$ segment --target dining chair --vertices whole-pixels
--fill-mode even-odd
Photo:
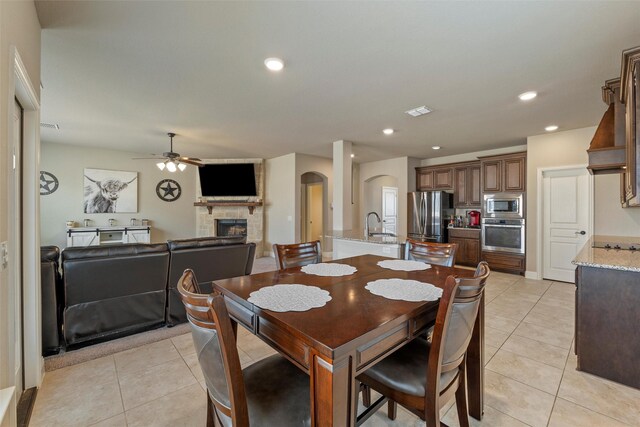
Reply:
[[[403,259],[421,261],[426,263],[452,267],[455,265],[455,257],[458,247],[457,243],[444,243],[422,242],[416,241],[408,238],[405,243],[405,247],[403,255]]]
[[[207,295],[198,293],[199,287],[193,271],[187,268],[180,279],[177,287],[186,310],[199,363],[204,375],[207,391],[207,427],[220,426],[228,427],[285,426],[310,426],[310,392],[309,377],[285,358],[279,355],[270,356],[242,369],[236,345],[236,327],[232,326],[223,295],[217,292]]]
[[[284,245],[278,244],[273,244],[273,249],[277,265],[280,270],[283,270],[292,267],[297,267],[322,262],[322,254],[320,242],[318,239],[317,241],[295,244],[288,244]]]
[[[476,269],[476,278],[465,278],[447,277],[437,314],[432,340],[415,339],[358,376],[356,380],[383,395],[357,418],[359,426],[388,400],[388,417],[393,420],[396,416],[397,402],[425,421],[427,427],[440,426],[440,409],[455,397],[460,427],[469,427],[466,393],[466,374],[465,365],[467,349],[471,339],[485,284],[490,272],[487,262],[481,262]]]

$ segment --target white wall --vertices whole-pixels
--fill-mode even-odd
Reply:
[[[41,153],[41,169],[53,173],[58,179],[60,183],[59,189],[53,194],[41,197],[41,237],[43,245],[56,245],[62,248],[66,246],[65,224],[66,220],[73,220],[80,224],[84,218],[91,219],[93,225],[108,225],[108,219],[113,218],[117,220],[118,225],[128,225],[131,218],[150,219],[152,228],[152,242],[164,242],[169,239],[196,237],[196,207],[192,206],[196,199],[196,183],[197,167],[189,166],[182,172],[178,171],[174,173],[159,170],[153,160],[132,160],[133,157],[144,157],[137,153],[43,142]],[[138,213],[88,214],[83,213],[83,178],[84,168],[92,168],[138,172]],[[164,202],[156,195],[156,186],[162,179],[173,179],[180,184],[182,191],[180,198],[172,202]]]
[[[360,213],[359,217],[364,221],[365,209],[365,193],[364,188],[365,182],[375,177],[387,175],[397,178],[398,196],[398,223],[397,234],[400,236],[406,236],[407,230],[407,193],[409,190],[409,170],[410,158],[406,157],[401,157],[392,159],[365,163],[361,163],[359,167],[359,190],[360,194],[359,201]]]
[[[286,244],[296,242],[296,229],[294,219],[296,215],[296,198],[299,198],[299,186],[295,185],[299,182],[299,178],[296,174],[296,153],[291,153],[284,156],[265,160],[265,234],[264,255],[271,255],[271,248],[274,243]]]
[[[600,235],[623,236],[640,236],[640,208],[636,207],[632,208],[622,208],[620,202],[620,179],[621,175],[617,174],[595,175],[595,229],[594,233]]]
[[[587,164],[588,158],[586,151],[595,131],[595,127],[579,129],[527,137],[527,196],[526,207],[527,211],[526,240],[526,272],[537,272],[537,255],[538,247],[537,242],[538,232],[537,221],[538,197],[537,178],[538,168],[549,167],[554,167]]]
[[[13,208],[8,198],[9,156],[8,152],[10,133],[9,119],[12,115],[14,102],[13,90],[14,68],[12,50],[15,47],[21,57],[38,99],[40,95],[40,26],[33,1],[0,1],[0,242],[9,240],[9,214]],[[15,341],[11,333],[14,323],[7,305],[10,299],[7,270],[0,268],[0,390],[14,385],[13,366],[15,351]],[[15,424],[15,400],[9,403],[8,415],[0,414],[0,426]],[[28,329],[24,340],[40,340],[37,330]],[[39,314],[28,311],[24,316],[39,319]],[[40,306],[32,301],[24,301],[29,307]],[[27,295],[31,294],[34,289],[26,289]],[[40,374],[36,373],[27,373],[27,377]],[[40,137],[36,135],[37,145]]]

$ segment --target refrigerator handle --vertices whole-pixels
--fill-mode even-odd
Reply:
[[[420,195],[419,220],[419,231],[420,235],[424,235],[425,231],[426,215],[426,206],[424,194],[425,193],[421,193]]]

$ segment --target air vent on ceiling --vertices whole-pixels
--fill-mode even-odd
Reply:
[[[40,126],[43,128],[54,129],[59,130],[60,128],[58,124],[42,123],[40,123]]]
[[[416,117],[430,113],[432,110],[425,106],[420,106],[422,107],[417,107],[412,109],[405,112],[406,113],[414,117]]]

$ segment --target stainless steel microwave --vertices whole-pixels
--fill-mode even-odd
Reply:
[[[492,194],[484,194],[483,213],[483,218],[495,218],[518,219],[524,218],[524,200],[523,193],[496,193]]]

